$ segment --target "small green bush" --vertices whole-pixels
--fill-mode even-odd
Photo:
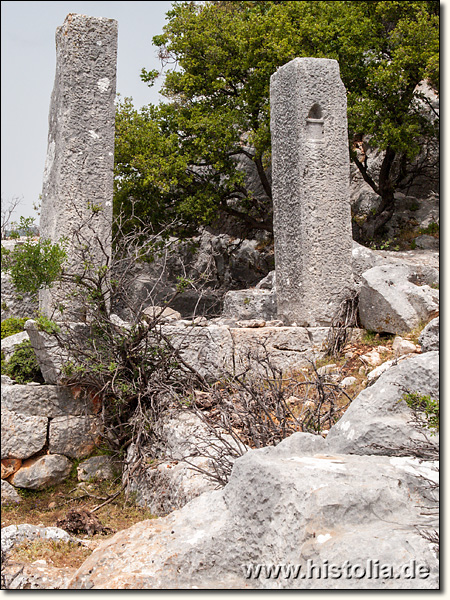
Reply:
[[[418,231],[422,234],[431,235],[435,235],[439,233],[439,224],[435,222],[431,222],[426,228],[422,228]]]
[[[403,398],[410,408],[424,414],[428,429],[434,432],[439,432],[439,399],[435,399],[428,395],[421,395],[417,392],[408,392],[404,394]]]
[[[62,275],[63,265],[67,257],[65,239],[61,239],[59,243],[54,244],[48,239],[35,239],[32,227],[34,219],[21,217],[19,227],[20,231],[27,237],[24,242],[16,245],[13,249],[1,248],[2,270],[10,275],[15,290],[19,293],[37,293],[39,289],[51,287]]]
[[[3,339],[10,336],[24,331],[24,325],[28,318],[18,318],[13,317],[6,319],[1,322],[1,339]]]
[[[33,381],[41,383],[45,383],[34,351],[29,340],[26,340],[17,345],[16,349],[10,360],[5,364],[2,360],[2,374],[6,374],[20,384],[24,384]]]

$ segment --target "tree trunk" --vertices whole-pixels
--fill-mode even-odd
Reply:
[[[374,215],[370,214],[363,226],[363,233],[366,239],[372,239],[379,235],[382,228],[393,216],[394,208],[394,187],[391,175],[392,168],[396,154],[395,150],[388,146],[383,161],[380,171],[378,187],[371,186],[380,196],[382,201],[378,209]]]

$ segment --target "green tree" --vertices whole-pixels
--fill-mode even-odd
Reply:
[[[328,57],[339,60],[342,78],[348,92],[349,139],[351,143],[361,135],[370,136],[371,144],[384,151],[383,163],[377,176],[368,172],[366,165],[350,147],[351,156],[366,181],[383,199],[379,211],[368,219],[367,227],[372,235],[392,216],[394,194],[412,162],[419,154],[423,141],[437,137],[437,121],[432,122],[424,114],[418,83],[427,78],[437,90],[439,83],[439,3],[435,1],[361,1],[262,1],[179,2],[169,11],[163,33],[152,40],[158,48],[165,77],[162,90],[167,102],[136,111],[128,100],[118,106],[116,149],[116,204],[123,206],[131,196],[138,202],[133,207],[155,221],[173,219],[187,227],[210,222],[225,214],[240,218],[248,228],[272,229],[270,166],[270,118],[269,91],[270,75],[281,65],[298,56]],[[241,165],[251,166],[259,184],[259,194],[247,182]],[[142,79],[152,86],[159,72],[142,69]]]
[[[67,257],[64,238],[55,244],[48,240],[33,237],[34,233],[33,225],[34,219],[30,217],[26,218],[21,217],[18,228],[25,236],[25,240],[15,245],[14,249],[1,248],[2,270],[10,275],[15,289],[18,293],[37,293],[41,288],[49,287],[61,277],[64,263]]]

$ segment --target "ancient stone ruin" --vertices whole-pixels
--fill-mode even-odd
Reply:
[[[121,468],[125,490],[160,518],[139,523],[106,541],[80,567],[53,586],[58,589],[168,589],[431,588],[438,587],[438,561],[432,544],[418,530],[437,527],[436,514],[426,512],[435,501],[437,478],[436,464],[411,455],[411,445],[424,437],[411,422],[411,409],[402,398],[406,388],[438,398],[439,352],[439,319],[428,324],[417,345],[397,336],[395,358],[386,361],[387,348],[348,357],[359,361],[367,386],[344,407],[345,415],[325,428],[314,429],[315,435],[299,430],[272,447],[243,442],[223,432],[216,438],[204,420],[182,408],[161,417],[158,454],[142,464],[135,442],[129,444]],[[321,387],[344,388],[357,382],[345,384],[338,366],[330,363],[316,369],[317,358],[323,358],[333,318],[342,301],[359,285],[363,326],[382,332],[404,333],[438,313],[438,269],[426,262],[421,265],[352,245],[349,191],[349,162],[345,93],[336,60],[297,58],[280,68],[271,78],[271,111],[276,272],[261,278],[254,288],[228,291],[220,317],[184,315],[150,297],[159,272],[143,272],[137,315],[150,322],[155,320],[178,354],[207,384],[234,380],[238,373],[267,383],[276,371],[291,377],[313,365]],[[115,78],[118,24],[113,20],[70,14],[57,32],[57,66],[49,120],[49,138],[42,199],[41,236],[54,242],[66,237],[70,270],[78,274],[80,247],[87,246],[95,266],[106,265],[111,258]],[[104,433],[100,395],[66,384],[60,376],[68,355],[35,321],[28,320],[24,331],[1,343],[4,354],[13,354],[15,346],[28,336],[38,359],[46,386],[35,382],[22,385],[2,375],[2,496],[12,503],[22,502],[16,489],[42,490],[67,478],[75,460],[86,458],[77,468],[80,483],[112,478],[116,466],[105,456],[91,456]],[[252,563],[295,564],[309,559],[321,564],[375,559],[398,570],[409,561],[420,561],[430,578],[370,581],[319,578],[264,578],[252,580],[242,569]],[[70,303],[68,290],[55,287],[40,294],[40,311],[64,325],[65,331],[80,336],[89,330],[89,319],[79,298]],[[2,551],[20,540],[51,536],[78,541],[60,529],[11,524],[2,534]],[[231,463],[229,480],[220,491],[205,473],[216,451]],[[126,313],[107,314],[119,333],[131,329]],[[194,390],[192,396],[205,411],[212,406],[210,391]],[[438,456],[438,435],[427,438],[429,453]],[[300,410],[305,410],[305,400],[292,395],[288,400]],[[258,357],[267,355],[274,370],[269,372]],[[36,588],[47,589],[49,580],[42,577]],[[209,447],[206,456],[199,451],[202,443]],[[20,589],[30,586],[24,574]],[[363,331],[353,329],[353,342]],[[238,397],[233,399],[233,410],[238,410]]]
[[[90,247],[90,257],[100,265],[105,263],[110,254],[112,215],[114,144],[117,42],[118,25],[115,20],[75,14],[69,14],[56,32],[56,73],[50,108],[47,158],[44,172],[40,226],[41,237],[56,243],[62,238],[67,238],[70,269],[80,269],[75,245],[83,243]],[[51,317],[62,296],[56,287],[40,293],[40,311]],[[58,316],[59,320],[82,320],[83,306],[66,306],[65,312]],[[64,300],[67,305],[67,290],[64,290]]]
[[[349,177],[350,169],[348,148],[346,91],[339,75],[339,66],[336,60],[309,58],[296,58],[279,69],[271,78],[271,117],[274,229],[278,316],[288,323],[295,323],[299,326],[328,326],[341,301],[353,286],[351,217],[349,197]]]

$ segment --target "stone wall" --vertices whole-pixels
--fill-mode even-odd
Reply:
[[[100,408],[99,402],[78,390],[55,385],[43,385],[35,384],[19,385],[2,375],[1,406],[2,411],[1,438],[2,479],[5,479],[15,487],[31,489],[40,489],[59,482],[70,473],[72,466],[71,459],[86,457],[93,451],[100,432],[100,422],[97,414]]]

